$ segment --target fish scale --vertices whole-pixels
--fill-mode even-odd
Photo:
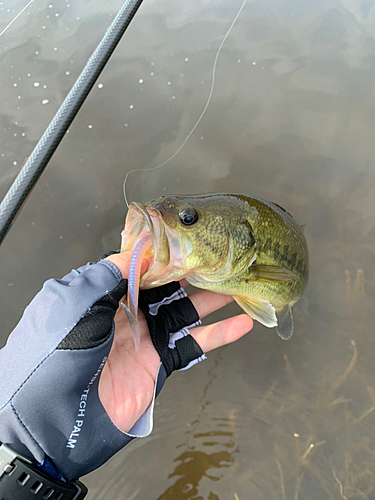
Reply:
[[[197,287],[233,296],[246,313],[268,327],[276,327],[278,335],[285,340],[289,339],[293,332],[292,308],[302,295],[306,287],[308,278],[308,249],[303,229],[286,210],[274,203],[240,194],[213,193],[201,195],[163,196],[146,204],[138,202],[130,205],[123,235],[122,251],[132,251],[148,231],[152,236],[152,250],[153,254],[168,256],[163,261],[154,259],[140,283],[140,288],[150,288],[183,278]]]

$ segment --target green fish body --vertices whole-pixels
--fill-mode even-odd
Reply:
[[[308,278],[308,251],[303,229],[288,212],[276,204],[240,194],[207,194],[184,196],[163,196],[146,204],[131,203],[123,235],[122,251],[131,250],[146,233],[151,233],[153,245],[149,252],[152,262],[147,273],[141,279],[140,288],[151,288],[167,282],[184,278],[194,286],[232,296],[247,314],[268,327],[276,327],[278,335],[286,341],[293,333],[292,307],[302,295],[306,287]]]

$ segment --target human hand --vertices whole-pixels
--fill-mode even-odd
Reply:
[[[99,385],[99,397],[108,415],[114,424],[122,431],[127,433],[149,406],[153,398],[156,378],[159,370],[160,358],[152,342],[146,320],[143,313],[139,311],[139,320],[141,339],[139,351],[135,351],[134,343],[130,327],[124,311],[119,307],[115,317],[115,331],[113,343],[106,364],[103,369]],[[253,323],[252,319],[246,314],[236,316],[210,325],[193,328],[190,333],[205,354],[218,347],[234,342],[251,330]],[[204,290],[200,290],[188,296],[201,319],[233,301],[232,297]],[[130,253],[112,254],[107,259],[114,263],[121,271],[123,278],[127,278],[128,269],[131,257]],[[142,264],[141,275],[147,271],[148,263],[145,259]],[[180,284],[185,288],[188,284],[184,279]]]
[[[252,327],[252,320],[245,314],[205,327],[192,328],[191,335],[187,329],[196,324],[197,320],[228,303],[231,298],[201,290],[190,295],[191,303],[181,291],[178,284],[174,283],[140,293],[140,305],[146,316],[140,313],[141,347],[137,353],[134,348],[132,335],[124,312],[118,309],[119,302],[127,289],[126,270],[129,255],[123,254],[83,266],[60,279],[49,279],[26,309],[21,320],[9,337],[7,344],[0,352],[0,441],[16,452],[35,462],[51,476],[71,481],[99,467],[134,438],[147,436],[152,431],[152,411],[156,388],[160,390],[167,376],[175,369],[181,369],[203,358],[202,353],[238,339]],[[163,304],[151,319],[151,307],[160,300]],[[173,301],[166,303],[162,302],[172,297]]]

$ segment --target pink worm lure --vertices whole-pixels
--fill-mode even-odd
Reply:
[[[145,235],[136,246],[133,252],[130,263],[128,281],[128,303],[127,307],[122,301],[120,306],[125,310],[132,332],[136,351],[138,351],[140,347],[140,335],[138,319],[138,299],[140,279],[141,267],[144,256],[146,252],[152,245],[152,240],[151,235]]]

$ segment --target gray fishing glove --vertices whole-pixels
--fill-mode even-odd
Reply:
[[[70,481],[90,472],[100,466],[134,438],[147,436],[151,432],[154,400],[128,433],[122,432],[111,421],[99,399],[98,386],[101,372],[106,362],[114,336],[114,318],[119,302],[127,290],[127,281],[122,279],[119,269],[110,261],[102,260],[97,263],[91,263],[71,272],[61,280],[49,279],[27,308],[21,320],[10,336],[6,346],[0,350],[0,442],[8,445],[16,452],[31,460],[54,478]],[[203,359],[204,353],[189,334],[188,328],[199,324],[198,313],[177,282],[140,293],[140,307],[146,316],[152,339],[162,361],[155,386],[154,398],[161,389],[167,377],[173,370],[186,368]]]

